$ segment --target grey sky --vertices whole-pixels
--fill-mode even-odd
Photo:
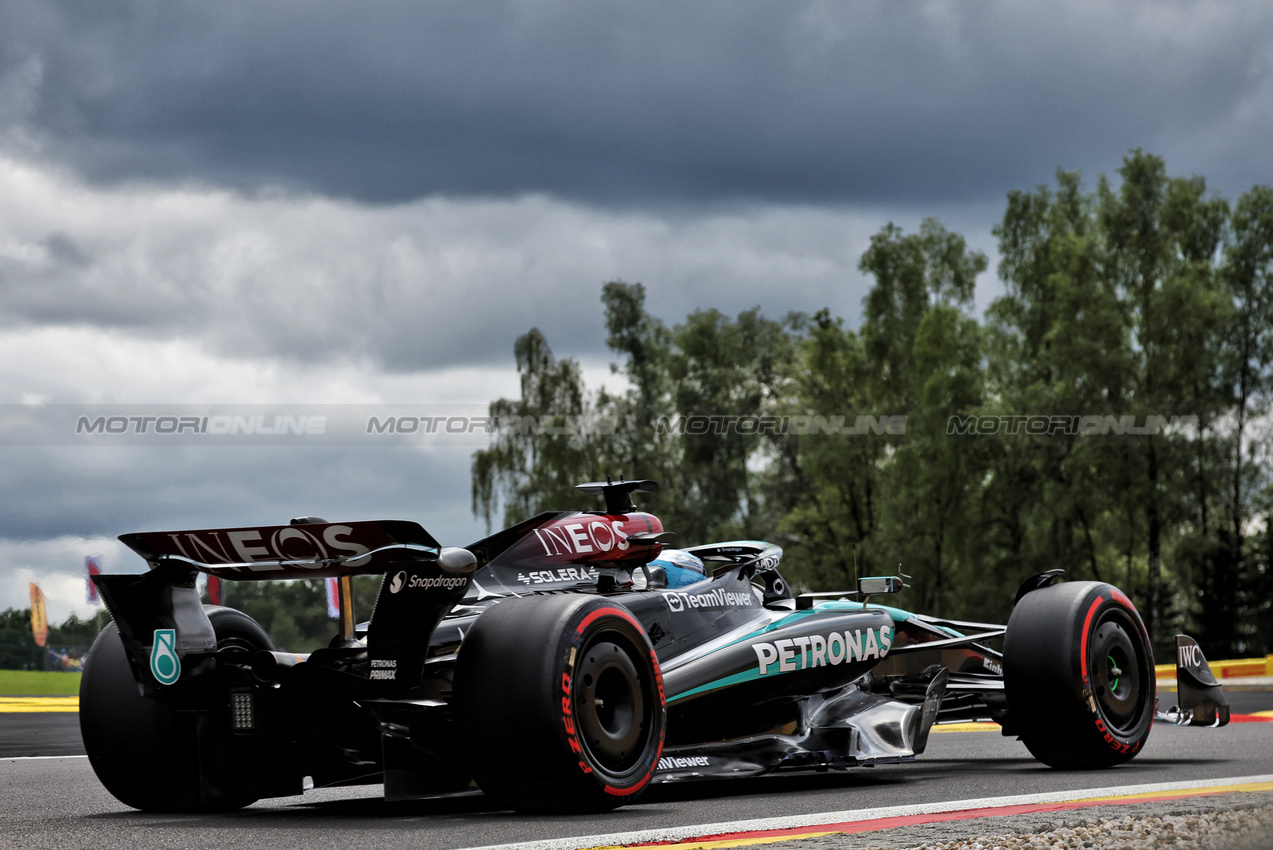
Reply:
[[[1111,175],[1134,146],[1165,156],[1171,174],[1199,174],[1230,199],[1273,175],[1273,11],[1264,3],[669,2],[114,3],[8,0],[0,5],[0,402],[472,403],[515,392],[511,344],[532,325],[540,327],[557,353],[582,359],[592,386],[607,376],[599,285],[615,277],[647,284],[649,309],[671,323],[700,307],[734,313],[758,305],[770,316],[825,307],[855,324],[867,284],[855,267],[872,234],[890,220],[912,231],[930,214],[994,257],[992,230],[1007,192],[1051,181],[1057,166]],[[278,521],[299,512],[416,518],[446,542],[464,542],[482,531],[468,512],[468,450],[129,450],[0,448],[0,607],[24,607],[26,576],[47,575],[54,621],[73,609],[81,559],[127,530]],[[992,270],[978,282],[981,308],[999,291]]]

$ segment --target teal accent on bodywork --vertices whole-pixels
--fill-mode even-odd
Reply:
[[[757,632],[765,632],[772,631],[790,624],[794,622],[808,617],[816,612],[812,610],[807,611],[800,611],[794,612],[770,624]]]
[[[679,694],[667,700],[670,703],[727,686],[755,680],[761,678],[760,673],[756,668],[721,678]]]
[[[904,622],[913,616],[911,612],[887,606],[846,600],[831,600],[814,603],[814,610],[852,610],[877,609],[886,612],[896,622]]]
[[[884,611],[897,623],[905,622],[913,617],[913,613],[889,606],[844,600],[835,600],[815,603],[814,610],[858,610],[870,608]],[[925,624],[947,633],[953,637],[964,637],[963,633],[947,627],[934,624]]]
[[[810,610],[808,611],[802,611],[793,613],[774,622],[764,627],[751,632],[731,642],[720,647],[712,652],[719,651],[751,639],[759,635],[776,630],[790,624],[795,621],[805,618],[817,612]]]

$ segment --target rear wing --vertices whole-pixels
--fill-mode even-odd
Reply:
[[[402,562],[436,559],[441,545],[417,523],[398,519],[342,523],[302,521],[283,526],[130,533],[118,538],[147,561],[152,569],[164,563],[178,564],[229,580],[260,580],[339,577],[383,573]]]
[[[368,682],[374,678],[378,693],[404,692],[418,683],[429,640],[439,620],[465,595],[477,560],[467,549],[444,548],[416,522],[392,520],[336,523],[304,517],[284,526],[132,533],[118,538],[147,561],[152,569],[142,574],[95,575],[94,581],[114,619],[142,694],[155,697],[179,692],[200,675],[216,668],[217,639],[196,589],[196,572],[237,581],[338,578],[341,586],[339,635],[325,652],[390,675],[371,676],[370,668],[358,675]],[[356,640],[350,581],[357,575],[381,575],[392,572],[394,580],[383,582],[365,642]],[[177,674],[167,679],[153,669],[156,653],[175,657]]]

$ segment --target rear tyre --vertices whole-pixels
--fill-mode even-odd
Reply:
[[[455,704],[477,750],[474,764],[477,781],[485,793],[524,811],[599,811],[632,802],[645,790],[653,776],[663,745],[666,712],[662,680],[654,650],[641,625],[627,610],[605,599],[575,595],[525,597],[499,602],[480,617],[460,648],[454,679]]]
[[[1156,696],[1152,650],[1146,630],[1132,602],[1114,586],[1096,582],[1071,582],[1030,591],[1016,605],[1008,623],[1004,646],[1004,674],[1010,727],[1039,761],[1056,768],[1075,769],[1105,768],[1130,760],[1142,750],[1152,725]]]
[[[223,795],[205,803],[199,769],[194,716],[174,711],[170,704],[142,697],[134,678],[120,637],[113,622],[101,631],[87,655],[80,691],[80,728],[90,763],[105,788],[125,805],[145,811],[212,811],[237,809],[255,802],[256,798],[242,794]],[[258,649],[275,649],[264,630],[248,616],[234,609],[204,606],[218,640],[218,653],[229,659],[247,658]]]

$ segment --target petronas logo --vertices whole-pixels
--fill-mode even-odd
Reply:
[[[154,640],[150,663],[151,672],[159,683],[165,685],[170,685],[176,682],[180,676],[181,666],[175,647],[176,632],[172,629],[160,629],[154,631]]]

